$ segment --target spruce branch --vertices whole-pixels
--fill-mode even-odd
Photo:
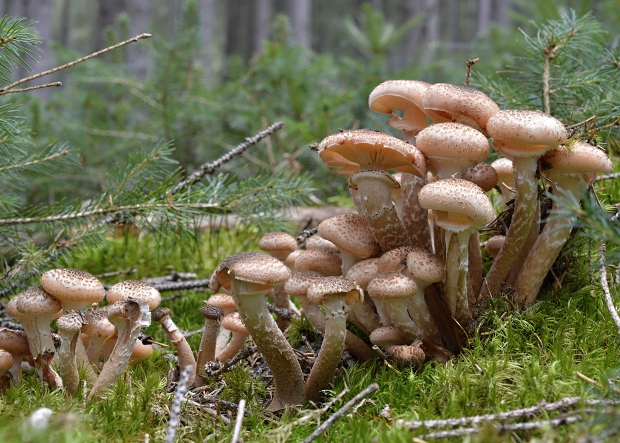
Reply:
[[[50,75],[65,69],[70,68],[78,64],[99,56],[111,51],[118,49],[126,45],[146,38],[150,38],[151,34],[144,33],[139,35],[91,54],[68,63],[52,69],[27,77],[23,78],[0,89],[0,95],[11,89],[12,89],[22,84],[45,76]]]
[[[25,168],[46,162],[68,155],[70,151],[66,150],[41,158],[26,162],[22,163],[11,164],[4,167],[0,167],[0,173],[8,170]]]
[[[543,93],[543,109],[546,114],[551,114],[551,109],[549,96],[550,94],[549,86],[551,62],[555,58],[558,51],[566,45],[575,34],[577,30],[574,27],[563,40],[557,41],[552,34],[548,36],[548,45],[542,50],[545,56],[544,67],[542,75]]]
[[[16,89],[9,90],[0,92],[0,95],[3,95],[13,93],[20,93],[52,87],[58,87],[62,86],[62,82],[51,82],[53,83],[49,83],[41,85],[24,88]]]

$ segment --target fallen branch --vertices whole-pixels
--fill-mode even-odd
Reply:
[[[337,420],[341,418],[352,408],[358,403],[362,401],[365,397],[379,389],[379,385],[377,383],[373,383],[365,389],[356,395],[348,402],[343,406],[312,432],[302,443],[310,443],[333,425]]]
[[[233,435],[231,443],[239,443],[239,437],[244,414],[246,400],[242,398],[239,402],[238,411],[235,423]]]
[[[190,364],[182,370],[176,389],[171,409],[171,412],[168,424],[167,433],[164,442],[167,443],[173,443],[176,435],[176,431],[180,423],[181,409],[181,405],[188,388],[188,383],[194,369]]]
[[[607,279],[605,260],[606,244],[602,243],[599,247],[599,276],[601,287],[603,291],[606,304],[611,316],[613,321],[617,327],[619,336],[620,336],[620,317],[616,309],[608,286]]]

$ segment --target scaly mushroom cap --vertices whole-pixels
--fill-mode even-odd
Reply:
[[[256,252],[241,252],[230,256],[223,260],[216,268],[210,278],[209,285],[210,289],[216,291],[223,287],[229,290],[231,289],[233,278],[251,284],[254,289],[258,292],[267,291],[276,286],[283,285],[290,276],[290,272],[288,268],[277,259],[268,255]]]
[[[295,297],[306,296],[308,288],[312,283],[319,279],[323,277],[320,273],[312,271],[300,271],[295,274],[285,283],[284,287],[284,291],[288,294]]]
[[[131,297],[146,303],[151,311],[158,307],[161,302],[161,296],[158,290],[149,285],[148,284],[138,280],[126,280],[115,284],[108,289],[106,300],[111,304],[124,299]]]
[[[13,357],[10,352],[7,351],[3,349],[0,349],[0,375],[2,375],[8,371],[10,370],[13,365],[14,360]]]
[[[349,269],[345,277],[349,280],[354,281],[363,289],[366,290],[368,284],[378,272],[378,265],[380,258],[370,258],[356,263]]]
[[[322,304],[325,300],[335,296],[343,295],[346,306],[350,308],[363,302],[363,290],[354,282],[347,279],[336,277],[324,277],[313,282],[308,288],[307,295],[308,301],[317,304]]]
[[[386,326],[375,329],[370,335],[369,338],[372,344],[384,348],[389,348],[393,346],[404,345],[406,344],[406,339],[402,335],[400,331],[396,327],[392,326]]]
[[[297,249],[298,247],[296,240],[293,236],[287,233],[278,231],[269,233],[263,236],[259,242],[259,248],[279,260],[284,261],[289,254]]]
[[[409,272],[419,285],[423,283],[426,285],[442,281],[445,273],[445,265],[442,259],[429,251],[421,248],[413,248],[407,256],[406,260],[407,268]]]
[[[41,276],[40,283],[44,290],[50,294],[56,297],[61,301],[64,310],[81,310],[93,303],[98,303],[104,299],[105,295],[105,289],[102,283],[90,273],[81,270],[69,268],[61,268],[47,271]]]
[[[424,94],[423,104],[425,113],[436,123],[447,122],[456,122],[465,124],[483,132],[486,131],[488,121],[493,115],[499,111],[498,105],[484,93],[473,88],[442,83],[438,83],[428,87]]]
[[[584,142],[576,142],[569,148],[562,146],[547,152],[542,158],[542,164],[548,167],[547,175],[552,181],[557,174],[581,174],[585,175],[586,183],[591,181],[589,175],[599,173],[609,173],[612,169],[612,164],[609,158],[603,150],[592,146]]]
[[[305,245],[306,250],[327,250],[336,253],[340,252],[339,248],[332,242],[324,238],[320,234],[315,234],[306,240]]]
[[[0,348],[9,352],[13,355],[23,357],[31,355],[27,337],[25,331],[15,330],[4,328],[0,328]]]
[[[214,294],[208,299],[206,303],[216,306],[222,309],[225,315],[232,312],[236,311],[236,306],[234,300],[232,296],[227,294],[217,293],[219,294]]]
[[[495,235],[486,240],[482,245],[492,258],[496,258],[499,252],[504,244],[506,236],[502,235]]]
[[[394,110],[402,111],[403,117],[393,114],[388,121],[388,125],[398,130],[405,131],[417,131],[428,126],[426,119],[426,115],[423,110],[423,103],[424,93],[430,85],[426,82],[414,80],[388,80],[378,85],[371,93],[369,97],[369,106],[371,110],[384,114],[392,114]]]
[[[430,163],[433,164],[432,157],[449,158],[453,158],[456,160],[469,160],[474,163],[483,161],[488,155],[490,151],[490,146],[486,137],[480,132],[464,124],[449,122],[451,123],[439,123],[429,126],[421,131],[416,137],[416,146],[427,158]]]
[[[359,214],[350,213],[338,215],[324,220],[318,225],[318,232],[323,238],[332,242],[339,248],[355,255],[361,258],[366,259],[380,254],[381,248],[376,241],[372,232],[364,216]]]
[[[322,140],[318,147],[318,151],[321,158],[327,165],[341,168],[347,165],[359,165],[360,169],[398,170],[422,177],[426,174],[426,161],[422,153],[409,143],[390,135],[368,130],[352,130],[331,135]]]
[[[420,368],[424,362],[426,358],[424,351],[419,346],[413,345],[397,345],[389,348],[388,353],[397,365],[404,367]]]
[[[405,298],[415,295],[418,289],[416,283],[411,279],[401,274],[394,272],[386,272],[377,275],[372,279],[368,285],[368,294],[374,299],[382,299]]]
[[[206,302],[204,306],[200,310],[201,315],[206,319],[213,320],[218,320],[225,315],[223,309],[213,304]]]
[[[506,156],[519,157],[534,157],[542,155],[548,150],[556,147],[565,142],[567,138],[566,130],[561,122],[548,114],[534,110],[503,110],[496,113],[488,122],[487,129],[493,140],[493,147]]]
[[[302,250],[295,261],[295,271],[314,271],[326,276],[336,276],[341,274],[341,267],[342,261],[339,255],[330,251],[322,250]]]
[[[243,323],[240,315],[237,311],[222,318],[221,327],[233,332],[237,332],[247,334],[249,334],[249,332]]]
[[[479,186],[484,192],[488,192],[495,187],[498,182],[498,174],[494,167],[486,163],[482,162],[469,168],[463,173],[462,178],[472,182]]]
[[[407,255],[416,248],[412,246],[402,246],[386,252],[379,258],[377,265],[377,273],[396,272],[401,273],[406,270],[406,265]]]
[[[79,313],[73,311],[60,316],[56,322],[56,326],[59,331],[63,332],[72,333],[74,334],[81,330],[84,323],[82,317]]]
[[[49,316],[50,318],[61,311],[61,302],[55,297],[46,291],[40,286],[34,286],[17,295],[16,308],[23,315],[33,316],[31,317],[42,315]]]
[[[450,231],[457,232],[472,228],[481,228],[492,221],[495,217],[494,209],[489,198],[480,187],[471,182],[461,179],[446,179],[427,184],[421,189],[418,197],[420,205],[424,208],[433,210],[434,218],[437,225]]]
[[[109,320],[105,309],[91,310],[93,309],[87,311],[84,315],[86,322],[82,327],[82,332],[89,336],[96,336],[102,338],[111,338],[117,333],[116,328]]]

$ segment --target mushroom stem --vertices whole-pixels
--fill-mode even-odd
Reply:
[[[138,336],[142,327],[150,326],[150,313],[147,304],[133,299],[126,299],[115,303],[111,305],[107,312],[108,317],[111,323],[115,325],[118,331],[118,336],[115,346],[103,367],[99,376],[88,396],[86,400],[88,402],[100,396],[104,391],[112,386],[126,369]]]
[[[248,285],[248,291],[244,290],[244,282],[236,279],[232,279],[232,294],[243,322],[272,372],[275,385],[275,394],[268,410],[275,411],[282,409],[288,406],[303,404],[305,400],[304,385],[304,380],[300,365],[290,345],[278,327],[267,308],[265,296],[262,292],[249,293],[253,286]]]
[[[219,362],[223,363],[230,359],[241,349],[249,335],[248,333],[238,332],[233,331],[231,340],[227,345],[216,357]]]
[[[170,317],[170,308],[158,308],[153,315],[153,319],[161,324],[163,329],[177,352],[179,369],[182,371],[188,366],[192,366],[193,370],[188,380],[188,386],[194,385],[194,382],[197,364],[192,351],[184,336]]]
[[[402,208],[402,215],[401,220],[403,227],[406,232],[410,245],[420,247],[430,251],[432,249],[430,227],[428,217],[428,210],[421,207],[418,201],[418,194],[420,190],[425,184],[425,180],[412,174],[406,173],[402,173],[401,178]]]
[[[63,386],[68,394],[73,396],[78,392],[80,378],[79,377],[76,353],[76,347],[81,338],[80,330],[82,325],[81,317],[77,313],[73,312],[72,314],[66,314],[59,319],[57,323],[58,328],[61,333],[61,345],[58,354],[58,371],[63,381]]]
[[[532,221],[531,227],[523,247],[521,249],[518,256],[510,269],[506,282],[506,286],[510,286],[514,288],[518,276],[523,265],[530,253],[539,235],[540,227],[540,202],[537,201],[534,217]]]
[[[468,296],[468,259],[469,239],[473,230],[466,230],[456,233],[451,232],[446,230],[445,241],[447,249],[446,252],[446,270],[445,293],[445,299],[451,314],[462,324],[468,323],[471,318]]]
[[[535,175],[538,161],[538,157],[514,157],[513,162],[515,177],[516,194],[512,221],[507,233],[504,244],[486,276],[483,282],[480,297],[481,301],[496,296],[499,292],[504,281],[508,275],[510,269],[526,240],[534,217],[537,198],[537,181]]]
[[[205,364],[210,361],[214,361],[216,353],[216,343],[218,335],[218,331],[220,324],[220,320],[224,313],[221,308],[207,303],[201,309],[201,313],[205,319],[205,324],[199,348],[196,364],[197,369],[195,379],[196,386],[202,386],[206,383],[206,379],[200,375],[200,371],[204,369]]]
[[[538,237],[520,271],[515,284],[517,294],[516,301],[526,307],[531,306],[535,301],[544,279],[569,237],[576,217],[558,217],[557,206],[555,200],[550,215],[551,220],[547,221],[542,233]],[[585,183],[575,173],[574,177],[568,178],[562,181],[561,188],[565,195],[574,199],[580,199],[581,193]],[[560,187],[554,185],[553,190],[556,196]]]

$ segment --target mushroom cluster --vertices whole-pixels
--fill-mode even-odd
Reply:
[[[611,171],[611,161],[601,149],[570,139],[563,124],[548,114],[530,110],[502,110],[487,96],[474,88],[405,80],[383,82],[370,93],[369,106],[373,111],[389,115],[388,125],[402,133],[402,138],[371,130],[344,130],[324,138],[315,148],[321,160],[340,176],[345,177],[356,211],[322,220],[315,235],[301,237],[297,247],[292,236],[280,232],[267,234],[259,246],[266,253],[240,252],[222,261],[210,278],[210,289],[230,294],[247,330],[273,371],[276,388],[270,410],[318,399],[331,380],[344,348],[362,360],[389,355],[395,363],[417,367],[426,360],[445,361],[461,350],[464,342],[463,331],[470,327],[482,302],[512,287],[518,307],[532,306],[546,275],[571,232],[566,222],[549,221],[540,215],[540,190],[580,197],[596,174]],[[267,309],[268,297],[281,307],[299,308],[315,328],[324,334],[322,348],[307,378],[281,331],[287,324],[277,323]],[[513,211],[503,228],[488,229],[500,211]],[[489,271],[483,276],[482,248],[494,259]],[[361,337],[346,329],[347,321],[357,327]],[[547,216],[551,221],[558,210],[554,207]],[[479,233],[483,228],[487,240],[481,242]],[[498,155],[489,156],[493,148]]]

